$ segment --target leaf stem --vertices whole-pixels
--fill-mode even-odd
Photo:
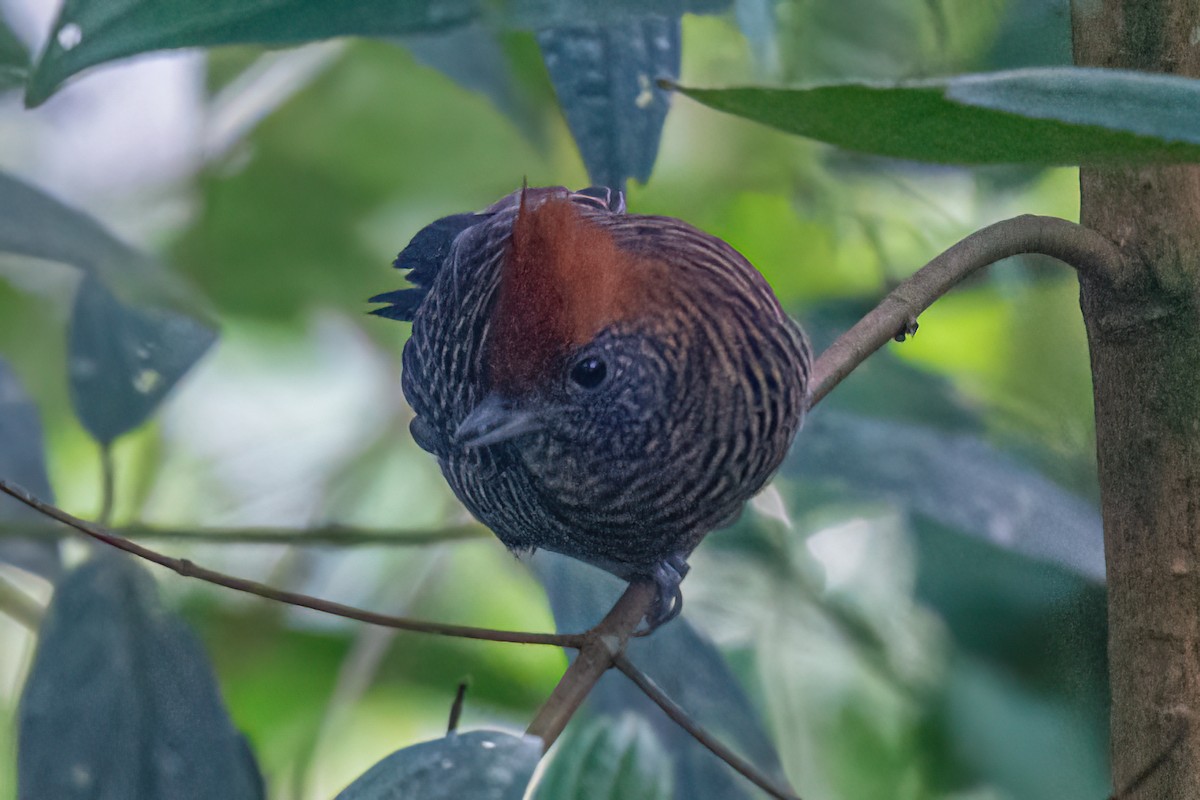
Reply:
[[[101,442],[99,451],[100,455],[101,475],[101,506],[97,520],[100,525],[106,526],[110,525],[113,511],[115,486],[115,466],[113,458],[111,442]]]

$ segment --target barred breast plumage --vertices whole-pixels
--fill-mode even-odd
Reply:
[[[372,298],[390,304],[372,313],[414,323],[403,354],[403,391],[416,414],[411,430],[419,445],[437,456],[448,483],[467,508],[513,550],[544,548],[596,564],[626,579],[652,577],[660,587],[660,603],[648,621],[653,626],[677,614],[687,558],[706,533],[731,521],[778,467],[801,424],[807,403],[811,353],[802,330],[786,316],[763,277],[728,244],[677,219],[625,213],[623,196],[605,189],[537,188],[514,193],[482,212],[443,218],[421,231],[395,261],[415,287]]]

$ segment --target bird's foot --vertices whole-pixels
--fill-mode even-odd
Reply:
[[[682,610],[683,600],[680,585],[690,569],[684,556],[676,555],[658,562],[650,576],[657,589],[656,598],[647,612],[644,621],[645,627],[635,631],[635,636],[645,636],[678,616]]]
[[[893,336],[894,341],[899,342],[904,342],[906,338],[914,336],[919,327],[916,317],[909,317],[904,323],[900,330]]]

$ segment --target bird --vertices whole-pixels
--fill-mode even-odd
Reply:
[[[546,549],[595,565],[627,581],[652,580],[657,593],[643,621],[647,633],[679,615],[689,556],[708,532],[735,522],[746,502],[766,485],[788,452],[808,409],[812,353],[806,334],[784,311],[765,278],[733,246],[676,218],[627,213],[624,193],[606,188],[523,187],[481,211],[443,217],[420,230],[394,260],[410,286],[374,296],[372,314],[412,324],[402,355],[401,389],[414,413],[409,429],[416,444],[437,457],[443,475],[464,506],[516,554]]]

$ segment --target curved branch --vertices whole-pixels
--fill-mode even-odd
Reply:
[[[171,569],[184,577],[192,577],[206,582],[288,604],[363,622],[402,630],[461,638],[491,641],[579,648],[586,642],[586,635],[541,634],[498,630],[429,622],[375,613],[298,593],[280,590],[252,581],[238,578],[201,567],[188,560],[172,558],[108,532],[100,527],[79,519],[54,506],[36,499],[23,489],[0,480],[0,491],[18,500],[37,511],[101,542],[143,559]]]
[[[872,353],[892,339],[899,341],[916,330],[917,316],[974,270],[1011,256],[1034,253],[1051,256],[1084,273],[1112,281],[1118,278],[1122,257],[1117,247],[1102,235],[1090,229],[1059,218],[1023,215],[993,224],[968,236],[942,253],[898,286],[877,306],[819,356],[814,365],[810,407],[815,405]]]
[[[614,665],[632,681],[645,695],[661,708],[668,717],[679,725],[698,742],[736,771],[771,796],[780,800],[799,800],[798,796],[777,786],[752,764],[731,750],[706,731],[656,685],[653,680],[629,661],[621,652],[614,657]]]

